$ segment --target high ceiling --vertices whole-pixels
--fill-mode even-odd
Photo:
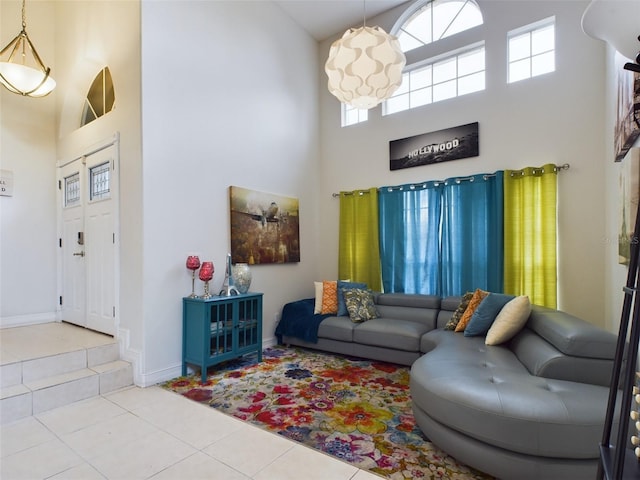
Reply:
[[[275,3],[279,4],[292,18],[318,41],[324,40],[334,35],[343,33],[349,27],[362,25],[365,14],[367,19],[374,17],[379,14],[406,2],[408,0],[276,0]]]

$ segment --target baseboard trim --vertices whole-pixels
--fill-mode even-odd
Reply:
[[[55,312],[48,312],[44,313],[0,317],[0,329],[31,325],[55,322],[58,321]]]
[[[118,332],[118,339],[120,346],[120,355],[122,359],[131,363],[133,367],[134,384],[141,387],[147,387],[168,381],[181,376],[182,372],[182,367],[181,363],[159,370],[152,372],[144,372],[143,365],[143,358],[141,352],[129,347],[129,330],[120,328]],[[274,336],[262,341],[262,349],[277,345],[277,338]],[[194,372],[190,367],[188,373]]]

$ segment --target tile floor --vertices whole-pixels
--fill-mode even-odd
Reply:
[[[146,388],[130,387],[44,412],[0,426],[0,479],[5,480],[71,479],[88,480],[100,479],[215,480],[284,480],[304,478],[308,480],[374,480],[380,477],[284,438],[267,432],[176,394],[156,386]],[[75,349],[79,338],[70,339],[70,330],[59,336],[48,330],[39,342],[31,335],[26,335],[27,344],[39,354],[50,354],[62,348]],[[8,328],[0,333],[2,363],[25,359],[25,350],[8,341]],[[83,331],[75,331],[84,343],[105,341]],[[11,333],[17,337],[22,334],[18,329]],[[38,329],[50,329],[54,326],[45,326]]]

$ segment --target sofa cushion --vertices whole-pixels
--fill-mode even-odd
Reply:
[[[576,317],[564,312],[540,306],[533,304],[527,326],[562,352],[568,355],[583,357],[593,357],[607,359],[614,359],[617,342],[617,336]]]
[[[368,345],[378,346],[407,351],[419,351],[420,341],[422,335],[431,330],[428,326],[415,322],[389,318],[377,318],[357,325],[353,331],[353,338],[354,342]]]
[[[440,306],[441,311],[446,311],[453,312],[457,309],[460,304],[462,300],[462,296],[448,296],[442,298]]]
[[[508,450],[536,456],[583,459],[598,457],[598,444],[602,431],[608,396],[608,388],[598,386],[532,376],[507,347],[485,346],[483,337],[466,337],[442,330],[435,330],[424,335],[426,346],[431,344],[431,350],[413,363],[411,370],[411,399],[433,419],[463,434],[488,444]]]
[[[318,328],[318,337],[348,342],[353,342],[353,332],[355,324],[351,321],[349,317],[326,317],[320,324]]]
[[[377,305],[383,305],[409,307],[427,309],[439,309],[441,306],[441,297],[434,295],[415,294],[395,293],[383,293],[375,296],[375,301]]]
[[[472,292],[468,292],[463,295],[461,300],[455,310],[450,319],[447,323],[444,328],[446,330],[455,330],[456,327],[462,316],[467,308],[470,301],[473,297],[474,293]]]
[[[444,328],[449,321],[462,300],[462,296],[449,296],[447,297],[443,297],[441,301],[441,307],[438,313],[436,321],[436,328]]]
[[[430,329],[436,328],[436,320],[440,310],[440,297],[430,295],[387,293],[374,295],[378,317],[412,321],[426,325]]]
[[[530,301],[528,296],[518,296],[509,302],[502,308],[487,333],[485,340],[485,345],[497,345],[505,342],[509,340],[523,328],[529,317],[531,309]]]
[[[551,344],[528,328],[524,328],[508,343],[509,347],[532,375],[549,378],[606,386],[610,385],[613,360],[572,356],[562,353]]]
[[[507,295],[499,293],[489,293],[480,304],[473,314],[470,321],[464,331],[464,336],[474,336],[485,335],[504,306],[515,297],[512,295]]]

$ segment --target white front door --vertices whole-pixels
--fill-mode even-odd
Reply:
[[[61,167],[60,186],[62,192],[61,235],[62,265],[62,291],[61,300],[62,320],[111,335],[115,335],[115,241],[117,178],[115,173],[116,163],[116,147],[112,145]]]

